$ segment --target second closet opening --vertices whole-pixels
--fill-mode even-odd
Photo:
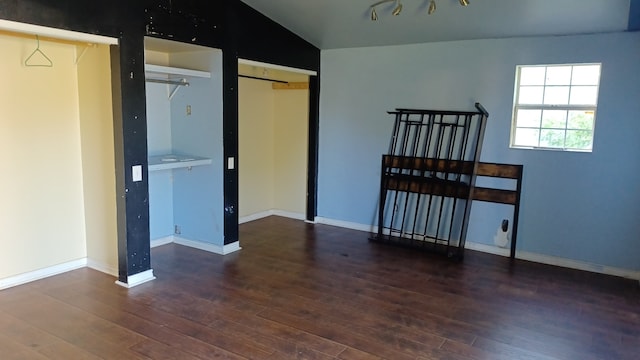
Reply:
[[[240,59],[238,68],[239,150],[239,222],[243,223],[268,216],[275,215],[304,220],[307,202],[308,146],[309,101],[309,77],[314,74],[309,71],[285,68]]]

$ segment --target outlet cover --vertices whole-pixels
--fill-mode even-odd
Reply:
[[[137,182],[142,181],[142,165],[135,165],[133,166],[132,167],[132,180],[133,182]]]

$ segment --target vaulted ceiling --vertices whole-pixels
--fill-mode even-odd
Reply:
[[[636,26],[640,15],[640,0],[469,0],[469,6],[461,6],[460,0],[435,0],[436,10],[432,15],[428,15],[430,0],[401,0],[387,2],[376,7],[377,21],[371,21],[371,5],[379,0],[240,0],[247,4],[319,48],[325,49],[389,45],[475,39],[580,34],[624,31]],[[401,13],[394,17],[392,13],[400,2],[403,6]]]

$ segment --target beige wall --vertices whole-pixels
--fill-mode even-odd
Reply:
[[[41,40],[40,48],[54,63],[53,68],[39,67],[25,67],[23,62],[36,47],[35,39],[15,37],[0,34],[0,80],[0,154],[4,157],[2,175],[0,179],[0,250],[0,279],[86,257],[86,247],[79,116],[78,111],[78,84],[76,74],[74,46]]]
[[[274,153],[274,165],[276,170],[274,176],[274,209],[299,214],[305,214],[306,208],[308,137],[308,100],[309,94],[308,90],[275,90]]]
[[[269,82],[259,81],[243,78],[239,78],[239,160],[239,216],[241,217],[274,209],[274,114],[275,104],[273,91]]]
[[[308,111],[308,90],[273,90],[270,82],[243,78],[239,79],[239,216],[244,217],[272,210],[277,210],[304,216],[306,209],[306,202]]]
[[[103,271],[115,273],[117,268],[117,255],[113,129],[110,83],[109,53],[107,45],[89,48],[76,67],[76,60],[86,45],[63,41],[40,39],[40,49],[53,61],[53,67],[26,67],[23,61],[37,48],[34,37],[2,32],[0,36],[0,142],[0,152],[4,158],[2,175],[0,179],[0,250],[0,280],[7,279],[73,261],[85,261]]]
[[[116,208],[114,143],[111,83],[111,75],[109,48],[106,44],[87,48],[78,66],[79,107],[82,155],[86,240],[87,238],[87,255],[89,266],[117,276],[118,261],[117,256],[117,231]],[[82,52],[85,46],[79,46],[77,51]]]

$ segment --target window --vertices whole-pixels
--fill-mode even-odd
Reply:
[[[601,64],[576,64],[567,65],[517,66],[511,139],[511,147],[576,151],[592,151]]]

